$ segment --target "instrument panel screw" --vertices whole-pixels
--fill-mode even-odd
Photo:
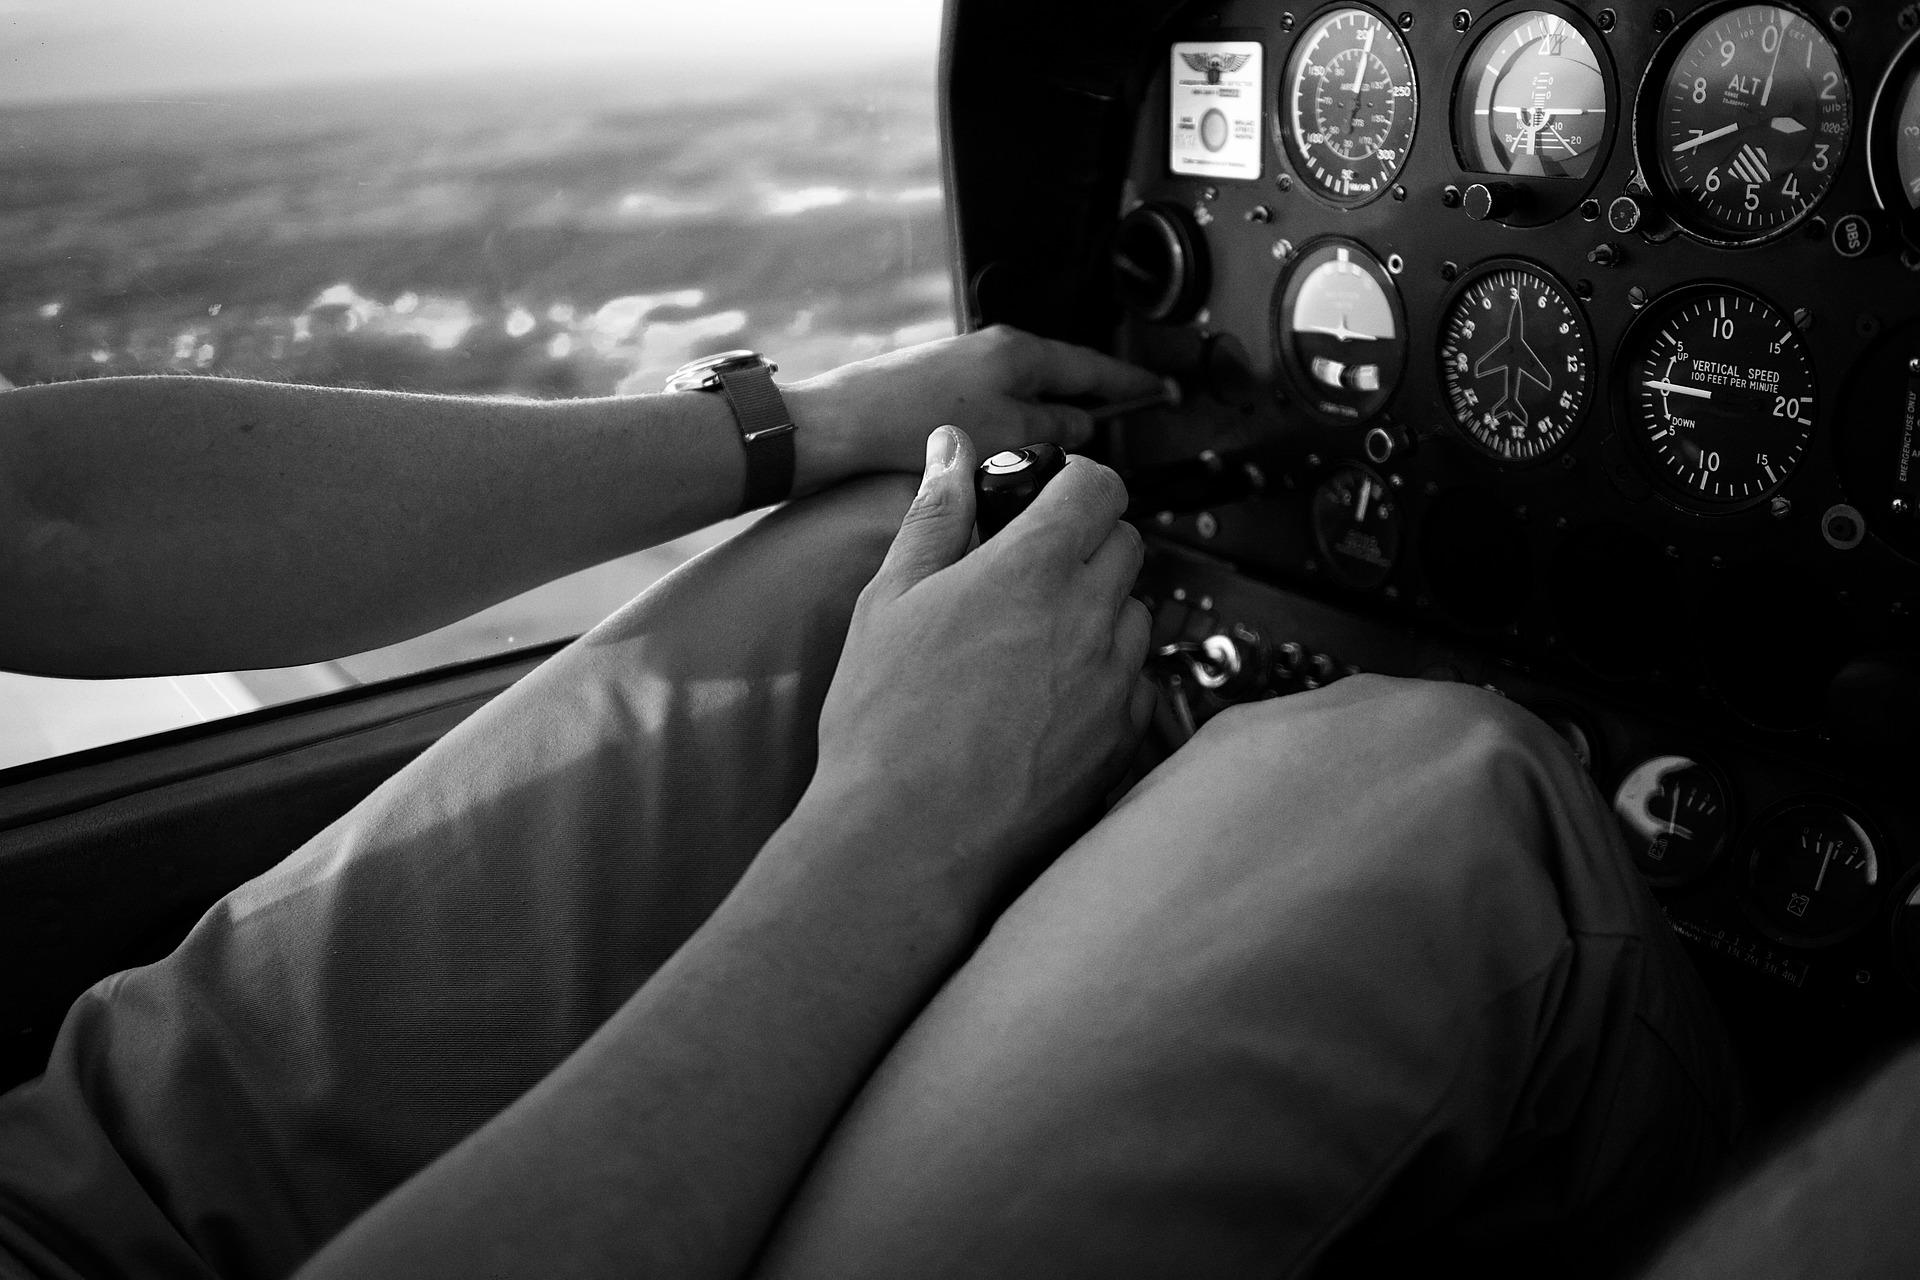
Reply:
[[[1643,308],[1648,300],[1648,295],[1643,287],[1637,285],[1630,287],[1627,297],[1630,307],[1636,310]]]
[[[1465,32],[1470,28],[1472,21],[1472,16],[1470,11],[1466,9],[1460,9],[1455,12],[1452,18],[1453,29],[1457,32]]]
[[[1654,13],[1652,25],[1654,30],[1658,33],[1664,33],[1673,27],[1676,18],[1671,9],[1661,8]]]
[[[1445,208],[1455,208],[1460,205],[1462,197],[1459,187],[1453,185],[1449,185],[1442,190],[1441,201]]]
[[[1404,202],[1407,198],[1407,190],[1405,186],[1400,184],[1395,184],[1392,189],[1391,194],[1393,199],[1397,202]]]
[[[1451,282],[1457,278],[1458,274],[1457,264],[1451,261],[1445,261],[1440,264],[1439,273],[1443,281]]]
[[[1836,32],[1842,32],[1848,29],[1852,20],[1851,9],[1843,5],[1835,8],[1830,15],[1830,24]]]
[[[1576,280],[1574,288],[1576,295],[1581,301],[1590,301],[1594,293],[1594,289],[1591,281],[1583,278]]]
[[[1869,339],[1874,337],[1879,333],[1880,323],[1877,317],[1869,313],[1863,313],[1857,317],[1855,327],[1859,337]]]
[[[1795,327],[1803,332],[1808,331],[1812,328],[1814,321],[1813,313],[1807,308],[1801,307],[1794,310],[1792,318]]]
[[[1608,8],[1601,11],[1597,18],[1597,26],[1602,33],[1612,32],[1616,23],[1616,15],[1614,9]]]
[[[1280,29],[1284,32],[1290,32],[1293,28],[1295,24],[1295,16],[1290,12],[1285,12],[1280,15],[1279,22]]]
[[[1908,370],[1911,375],[1920,375],[1920,357],[1914,357],[1909,360]]]
[[[1679,547],[1675,545],[1669,544],[1664,547],[1664,553],[1667,558],[1671,560],[1680,560],[1681,554]]]
[[[1289,175],[1281,174],[1276,179],[1275,185],[1277,190],[1283,193],[1288,192],[1292,189],[1293,181]]]
[[[1776,496],[1771,499],[1770,506],[1770,512],[1775,519],[1784,519],[1791,513],[1792,507],[1791,501],[1781,496]]]
[[[1219,194],[1218,186],[1208,185],[1202,188],[1201,195],[1202,200],[1211,201],[1218,199]]]
[[[1891,500],[1890,509],[1895,516],[1904,516],[1912,514],[1916,505],[1909,499],[1905,497],[1896,497]]]
[[[1272,256],[1277,261],[1284,262],[1293,255],[1294,247],[1289,239],[1282,238],[1274,242],[1271,249]]]
[[[1916,27],[1920,27],[1920,5],[1910,5],[1899,14],[1897,24],[1902,31],[1913,31]]]
[[[1415,19],[1414,14],[1410,11],[1403,11],[1398,17],[1398,26],[1403,31],[1410,31],[1414,25]]]
[[[1215,537],[1218,532],[1218,520],[1211,512],[1201,511],[1196,517],[1195,525],[1197,534],[1203,539],[1209,540]]]

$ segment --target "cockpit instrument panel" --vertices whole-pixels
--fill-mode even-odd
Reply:
[[[1085,173],[1105,154],[1117,172],[1088,177],[1084,238],[1034,220],[1027,184],[960,192],[966,277],[979,321],[1063,318],[1054,331],[1101,344],[1181,382],[1184,402],[1111,422],[1093,446],[1127,477],[1151,551],[1144,586],[1164,627],[1240,639],[1274,675],[1234,687],[1285,693],[1354,668],[1475,680],[1543,710],[1591,768],[1682,935],[1761,980],[1840,1004],[1897,999],[1920,1026],[1920,812],[1912,797],[1913,727],[1920,722],[1920,4],[1745,3],[1740,0],[1507,0],[1471,7],[1214,0],[1153,8],[1130,34],[1129,68],[1103,87],[1082,61],[1061,75],[1061,119],[1087,114]],[[1005,141],[1028,119],[1003,90],[1019,59],[984,51],[1004,83],[981,86],[981,164],[1005,165]],[[1244,136],[1258,98],[1259,176],[1196,167],[1183,157]],[[1218,56],[1220,85],[1263,65],[1238,115],[1197,95]],[[1061,139],[1036,140],[1033,175],[1060,177]],[[1113,9],[1086,0],[1085,19],[1110,34]]]

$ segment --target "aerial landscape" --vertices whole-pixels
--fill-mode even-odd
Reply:
[[[642,78],[602,75],[471,76],[169,96],[157,99],[0,107],[0,387],[135,373],[196,374],[459,394],[567,397],[654,390],[684,360],[719,349],[757,346],[780,360],[784,380],[953,331],[930,58],[922,63],[666,92]],[[407,646],[293,672],[234,674],[210,691],[173,686],[157,696],[189,707],[154,725],[130,687],[119,701],[136,725],[116,726],[99,688],[59,694],[65,683],[0,677],[0,766],[207,716],[208,701],[233,710],[578,632],[713,535],[567,580]]]

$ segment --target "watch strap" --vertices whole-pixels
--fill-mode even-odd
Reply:
[[[792,493],[795,473],[795,426],[766,363],[719,371],[717,381],[735,417],[742,439],[746,463],[741,511],[750,511],[785,500]]]

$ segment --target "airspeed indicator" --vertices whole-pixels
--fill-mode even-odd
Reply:
[[[1393,22],[1371,10],[1355,7],[1327,11],[1300,38],[1287,63],[1285,108],[1275,126],[1289,161],[1313,190],[1341,205],[1359,205],[1385,192],[1406,161],[1418,115],[1417,89],[1411,57]]]
[[[1727,511],[1761,501],[1784,485],[1801,463],[1813,434],[1818,400],[1812,363],[1804,340],[1781,310],[1747,291],[1718,286],[1680,289],[1656,301],[1628,334],[1621,365],[1632,428],[1648,461],[1675,501],[1698,510]]]

